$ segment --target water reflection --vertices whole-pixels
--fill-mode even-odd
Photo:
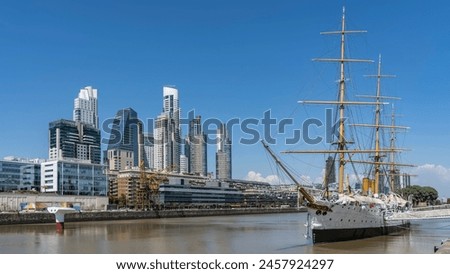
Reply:
[[[33,254],[42,253],[56,254],[61,253],[106,254],[120,253],[189,254],[265,254],[288,253],[390,253],[405,254],[409,253],[420,254],[433,252],[433,247],[450,236],[450,219],[416,222],[412,224],[410,229],[399,234],[346,242],[320,244],[312,246],[310,241],[304,238],[306,214],[302,213],[292,213],[288,214],[276,214],[206,217],[118,221],[74,223],[66,223],[66,228],[63,234],[56,234],[55,224],[22,225],[0,226],[0,253],[10,253],[14,254],[29,253]]]

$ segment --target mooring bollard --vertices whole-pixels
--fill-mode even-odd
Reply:
[[[58,233],[62,233],[64,230],[64,218],[65,214],[78,212],[78,211],[72,208],[62,207],[50,207],[46,210],[50,213],[54,214],[55,216],[56,226],[56,230]]]

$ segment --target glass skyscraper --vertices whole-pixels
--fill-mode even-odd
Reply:
[[[189,167],[188,172],[195,175],[207,176],[207,150],[206,137],[202,130],[201,120],[201,116],[198,116],[189,121],[189,129],[188,136],[186,140],[185,149],[185,154],[189,160]]]
[[[232,179],[232,157],[231,150],[232,142],[225,124],[222,124],[217,130],[217,141],[216,164],[216,178],[223,180]]]
[[[139,166],[140,157],[142,152],[139,146],[139,135],[142,134],[142,124],[138,117],[137,112],[131,108],[126,108],[118,111],[114,119],[111,129],[109,141],[108,140],[107,155],[108,161],[111,160],[111,156],[123,154],[123,152],[128,152],[132,153],[132,162],[131,166]],[[121,166],[117,169],[125,168],[125,166]]]

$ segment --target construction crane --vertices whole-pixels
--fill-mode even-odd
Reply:
[[[136,189],[136,199],[135,208],[143,210],[149,209],[158,210],[160,209],[160,191],[159,193],[160,184],[168,182],[168,178],[166,176],[157,174],[147,174],[144,163],[142,159],[139,166],[140,172],[140,178],[139,183]]]

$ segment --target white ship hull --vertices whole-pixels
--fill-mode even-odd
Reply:
[[[331,211],[326,212],[311,208],[307,210],[310,215],[310,226],[313,243],[343,241],[359,239],[385,235],[399,231],[409,227],[409,221],[405,220],[392,220],[386,215],[386,211],[375,206],[365,205],[351,205],[335,204],[331,207]]]

